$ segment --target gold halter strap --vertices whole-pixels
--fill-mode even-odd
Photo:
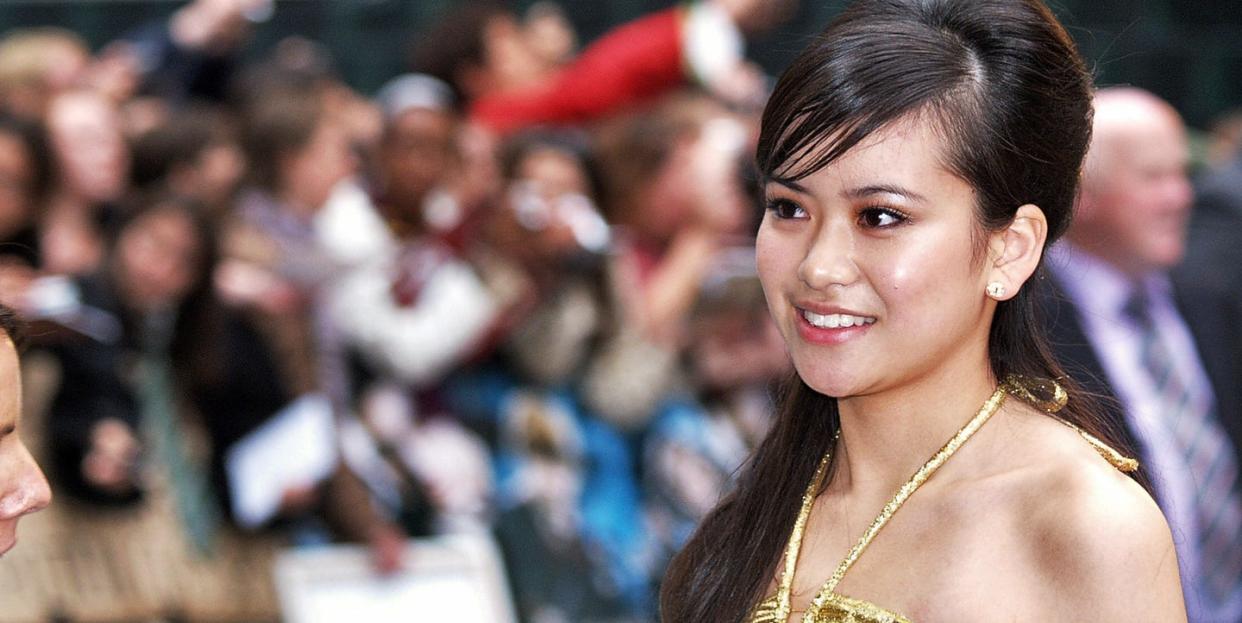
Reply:
[[[822,607],[834,592],[838,584],[878,533],[910,496],[924,483],[1000,408],[1007,394],[1008,384],[1002,383],[971,420],[967,423],[903,485],[886,505],[812,600],[813,607]],[[777,621],[787,621],[791,611],[791,598],[792,586],[803,535],[812,505],[830,462],[830,457],[827,453],[821,461],[809,487],[802,499],[802,505],[785,552],[785,564],[778,586]]]

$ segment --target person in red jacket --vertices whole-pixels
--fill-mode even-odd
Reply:
[[[532,125],[557,125],[583,123],[650,100],[688,82],[696,82],[721,95],[744,99],[762,84],[758,74],[743,62],[741,29],[769,27],[773,15],[787,14],[791,1],[765,2],[758,0],[706,0],[653,13],[617,27],[587,47],[575,60],[562,65],[546,63],[525,35],[516,16],[499,3],[472,3],[446,15],[423,39],[415,54],[416,69],[447,81],[459,91],[470,119],[502,135]]]

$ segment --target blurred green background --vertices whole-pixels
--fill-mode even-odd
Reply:
[[[1204,128],[1221,113],[1242,105],[1242,3],[1237,0],[1055,0],[1050,3],[1077,41],[1102,84],[1131,84],[1149,89],[1174,103],[1192,126]],[[277,0],[274,17],[259,28],[249,53],[261,55],[282,37],[296,33],[321,42],[332,52],[343,76],[358,89],[369,94],[387,79],[403,70],[409,47],[421,28],[447,7],[466,0]],[[76,31],[96,47],[149,20],[165,17],[184,3],[170,0],[0,0],[0,32],[25,25],[59,25]],[[824,26],[847,2],[843,0],[802,0],[798,14],[781,29],[752,42],[749,55],[773,73],[780,70],[801,46],[805,38]],[[562,0],[563,7],[585,41],[614,25],[649,11],[675,4],[668,0]],[[522,0],[509,3],[521,11],[534,0]]]

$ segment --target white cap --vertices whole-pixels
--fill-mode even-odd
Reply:
[[[455,97],[450,87],[441,80],[425,74],[404,74],[389,81],[377,93],[376,100],[387,120],[391,120],[410,109],[425,109],[443,112],[452,111]]]

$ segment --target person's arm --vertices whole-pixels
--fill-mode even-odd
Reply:
[[[474,353],[486,341],[498,319],[499,312],[491,294],[467,264],[457,261],[449,261],[439,266],[411,304],[404,304],[396,299],[391,276],[386,267],[379,265],[359,269],[343,280],[331,298],[331,316],[347,341],[369,361],[400,380],[417,385],[432,382]]]
[[[620,26],[590,45],[581,55],[546,84],[522,91],[487,95],[472,103],[470,117],[502,135],[530,125],[579,123],[594,119],[650,99],[695,79],[710,83],[716,74],[730,70],[741,60],[741,42],[731,10],[710,2],[700,2],[689,7],[668,9]]]
[[[246,38],[248,15],[271,3],[266,0],[195,0],[175,11],[166,22],[153,22],[131,32],[120,42],[122,46],[113,48],[135,55],[143,72],[141,89],[144,93],[161,97],[178,104],[195,97],[221,101],[237,67],[237,57]]]
[[[61,486],[79,498],[101,503],[126,503],[137,499],[141,493],[136,480],[136,462],[140,449],[137,432],[139,416],[136,398],[120,377],[120,352],[115,348],[93,342],[85,342],[56,348],[62,371],[61,385],[49,410],[49,446],[56,478]]]

